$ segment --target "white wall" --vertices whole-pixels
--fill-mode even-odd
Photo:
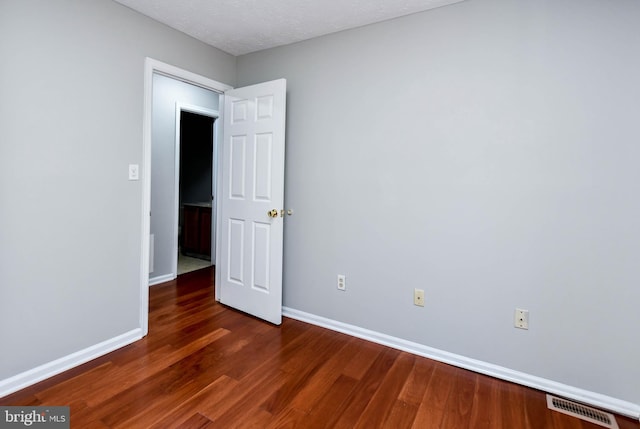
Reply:
[[[288,81],[286,206],[296,212],[285,224],[284,304],[289,307],[640,405],[640,345],[638,340],[640,289],[640,129],[637,124],[640,107],[640,2],[629,0],[470,0],[424,13],[237,58],[238,86],[283,77]],[[530,331],[514,329],[513,320],[516,306],[530,310]],[[412,305],[413,288],[426,290],[426,307]],[[337,273],[347,274],[347,293],[336,290]]]
[[[175,214],[175,158],[176,102],[218,111],[219,101],[218,93],[160,75],[154,74],[153,81],[152,130],[151,209],[151,232],[154,236],[154,271],[150,274],[151,279],[172,274],[173,262],[175,258],[174,235],[176,219]]]
[[[142,181],[127,181],[127,165],[142,162],[144,58],[151,57],[233,85],[235,78],[235,58],[162,25],[109,0],[1,0],[0,5],[0,124],[0,345],[0,381],[139,328]]]

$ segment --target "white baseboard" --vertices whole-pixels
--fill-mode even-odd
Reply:
[[[0,398],[53,376],[75,367],[120,348],[130,344],[142,338],[142,332],[140,327],[123,334],[69,355],[26,371],[6,379],[0,381]]]
[[[169,281],[175,280],[177,277],[175,274],[171,273],[172,274],[168,274],[151,278],[149,280],[149,286],[153,286],[162,283]]]
[[[287,317],[322,327],[393,348],[469,370],[540,390],[607,410],[636,419],[640,419],[640,405],[560,383],[467,357],[455,354],[359,327],[283,306],[283,315]]]

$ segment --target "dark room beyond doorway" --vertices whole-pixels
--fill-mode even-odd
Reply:
[[[213,162],[214,118],[189,112],[182,111],[180,121],[179,217],[179,240],[178,275],[211,265],[212,228],[213,172]]]

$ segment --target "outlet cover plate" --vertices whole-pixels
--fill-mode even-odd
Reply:
[[[529,328],[529,312],[528,310],[520,309],[516,308],[515,312],[514,321],[514,327],[521,329],[528,330]]]

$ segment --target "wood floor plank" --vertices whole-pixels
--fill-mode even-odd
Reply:
[[[200,381],[186,378],[184,374],[171,368],[167,368],[142,382],[120,392],[96,406],[88,408],[86,412],[82,411],[76,412],[76,416],[81,416],[83,421],[91,421],[100,420],[112,428],[125,427],[147,427],[163,416],[173,403],[194,395],[201,389]],[[137,426],[131,422],[143,422]],[[149,401],[148,397],[153,397],[153,401]]]
[[[196,413],[189,417],[186,421],[182,423],[180,427],[183,429],[207,429],[215,427],[212,421],[204,416],[198,413]]]
[[[411,427],[417,415],[421,403],[435,367],[434,362],[429,360],[417,358],[415,360],[413,368],[402,389],[388,417],[384,423],[384,427],[407,428]]]
[[[478,377],[473,398],[469,427],[474,428],[481,428],[502,429],[501,420],[498,416],[500,415],[499,402],[498,392],[495,384],[496,380],[490,377],[478,374]],[[546,428],[546,426],[537,426],[535,427]]]
[[[523,395],[524,401],[524,410],[526,427],[535,428],[553,428],[553,423],[551,419],[551,415],[552,411],[547,408],[546,400],[546,396],[543,392],[519,386]],[[499,383],[499,381],[495,379],[495,383]]]
[[[180,276],[177,280],[149,288],[149,335],[142,340],[1,399],[0,405],[70,405],[72,428],[119,428],[225,428],[300,428],[309,429],[336,428],[505,429],[599,429],[595,425],[547,409],[543,392],[467,371],[284,317],[282,326],[275,326],[219,304],[213,295],[214,268],[210,268]],[[616,415],[620,429],[640,429],[638,421]]]
[[[275,418],[267,425],[263,427],[266,429],[304,429],[309,428],[307,423],[308,419],[307,413],[301,411],[293,408],[287,408],[287,409],[275,416]]]
[[[616,418],[616,419],[620,429],[639,429],[640,427],[640,422],[637,420],[632,419],[624,416],[620,416],[618,415],[614,417]]]
[[[342,370],[342,374],[355,379],[360,380],[369,370],[371,366],[385,349],[385,347],[378,344],[365,341],[358,341],[360,346],[358,352],[354,357]]]
[[[428,385],[426,389],[421,403],[416,414],[412,427],[417,429],[426,428],[440,428],[447,409],[447,404],[452,387],[456,381],[459,371],[449,365],[441,364],[436,364]]]
[[[286,407],[291,406],[297,395],[313,382],[314,377],[332,356],[336,350],[340,350],[348,341],[347,337],[330,335],[327,337],[318,336],[315,347],[310,344],[308,349],[308,353],[301,353],[296,355],[294,359],[289,360],[282,368],[291,374],[281,388],[275,391],[262,405],[264,409],[273,414],[277,414]],[[318,384],[313,387],[317,388]]]
[[[283,330],[294,335],[278,355],[270,353],[260,359],[252,372],[246,375],[238,386],[238,390],[246,392],[241,400],[234,403],[221,405],[213,414],[206,414],[222,427],[233,425],[247,418],[247,410],[260,406],[256,413],[261,416],[261,410],[272,415],[282,410],[290,398],[293,386],[303,385],[308,376],[310,369],[314,368],[314,359],[320,361],[326,357],[321,353],[327,353],[327,344],[324,340],[332,336],[330,332],[322,331],[313,333],[308,330],[300,330],[301,325],[297,323],[287,323]]]
[[[517,424],[520,425],[526,424],[526,418],[524,401],[525,401],[521,386],[509,383],[510,384],[500,384],[498,385],[501,392],[501,397],[500,401],[502,413],[502,424],[504,428],[510,428]]]
[[[199,351],[177,362],[173,366],[180,369],[195,378],[199,377],[204,367],[210,373],[212,378],[215,379],[223,375],[239,380],[258,366],[266,356],[275,350],[279,350],[279,340],[282,334],[277,330],[271,330],[267,332],[258,331],[249,324],[247,326],[233,330],[233,335],[227,336]]]
[[[382,427],[389,416],[397,400],[413,369],[416,357],[407,353],[400,353],[385,375],[354,427],[364,429],[376,427]]]
[[[228,399],[226,398],[219,402],[214,409],[208,409],[205,415],[211,419],[220,427],[232,427],[245,418],[248,418],[247,414],[249,410],[255,410],[260,413],[268,413],[259,405],[263,400],[271,395],[285,383],[286,379],[286,373],[279,371],[265,371],[265,374],[256,379],[250,380],[244,379],[231,391]]]
[[[435,362],[427,359],[416,359],[412,370],[398,398],[402,401],[412,405],[419,406],[421,403],[425,392],[435,368]]]
[[[162,419],[153,424],[149,424],[148,427],[156,429],[170,429],[182,427],[194,414],[202,415],[210,409],[214,409],[217,403],[229,395],[233,388],[237,385],[238,381],[226,376],[221,376],[194,395],[182,401],[175,401],[170,406],[167,412]],[[207,421],[212,421],[208,417]]]
[[[310,429],[333,428],[336,422],[340,417],[348,405],[348,400],[353,394],[354,390],[358,384],[358,380],[341,374],[322,396],[312,406],[305,421],[305,427]]]
[[[80,427],[88,429],[110,429],[110,427],[104,423],[98,420],[98,421],[87,422],[83,423]],[[70,421],[71,423],[71,427],[75,428],[79,426],[80,425],[76,425],[75,421],[72,417]]]
[[[417,414],[418,406],[401,400],[396,400],[388,416],[381,426],[387,428],[410,428]]]
[[[464,371],[459,373],[449,395],[446,405],[447,411],[445,412],[443,421],[441,425],[442,428],[453,429],[469,427],[474,396],[478,379],[478,375],[469,371]]]
[[[398,356],[401,352],[391,349],[385,349],[378,357],[356,386],[354,390],[354,394],[347,400],[348,404],[344,411],[336,422],[335,427],[337,429],[343,428],[350,429],[355,426],[381,383],[384,377],[393,365]]]
[[[560,413],[556,412],[552,414],[553,428],[574,429],[583,429],[582,420]]]
[[[290,407],[300,410],[305,414],[311,411],[320,399],[330,388],[341,375],[341,370],[358,355],[359,346],[357,341],[345,337],[346,343],[342,347],[331,352],[329,357],[323,365],[319,367],[308,381],[306,385],[300,388],[300,390],[291,401]]]
[[[246,411],[261,403],[281,387],[288,380],[287,373],[281,368],[291,359],[295,359],[297,353],[304,349],[306,344],[313,344],[317,339],[318,334],[322,334],[309,329],[297,329],[303,326],[298,323],[289,323],[283,333],[290,334],[288,342],[280,349],[280,353],[274,353],[267,356],[258,355],[253,369],[242,378],[230,396],[217,405],[216,409],[204,414],[222,427],[234,424],[243,416]],[[247,356],[247,358],[254,358],[257,356]]]

